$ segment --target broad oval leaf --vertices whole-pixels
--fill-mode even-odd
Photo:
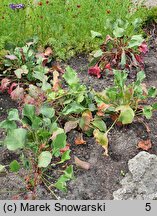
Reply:
[[[44,151],[39,155],[38,160],[38,166],[39,168],[44,167],[45,168],[46,167],[51,163],[52,155],[49,151]]]
[[[124,106],[120,106],[116,108],[116,112],[117,111],[121,110],[120,111],[119,121],[123,123],[121,124],[128,124],[132,123],[132,122],[134,118],[135,114],[132,108],[128,105],[122,105]]]
[[[26,130],[22,128],[16,128],[18,129],[11,130],[8,134],[4,141],[4,143],[7,147],[9,150],[14,151],[18,149],[23,148],[25,145],[26,140],[27,130]]]
[[[104,155],[108,156],[108,141],[107,132],[105,133],[101,132],[97,129],[95,129],[93,133],[94,137],[95,138],[97,143],[101,145],[105,150]]]

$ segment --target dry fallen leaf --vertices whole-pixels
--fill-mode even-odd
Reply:
[[[71,130],[76,128],[78,124],[79,121],[77,120],[73,121],[70,121],[66,122],[64,127],[65,133],[67,133],[71,131]]]
[[[53,89],[52,87],[53,91],[58,91],[59,87],[59,78],[58,80],[59,75],[58,71],[54,70],[56,71],[53,71]]]
[[[88,131],[90,128],[90,124],[93,119],[92,114],[90,110],[87,110],[83,112],[82,115],[80,122],[80,126],[83,131]]]
[[[53,53],[52,49],[49,47],[47,47],[44,53],[44,56],[47,57],[51,56]]]
[[[87,162],[80,160],[78,157],[74,156],[74,158],[76,166],[78,166],[78,167],[83,169],[88,170],[91,168],[91,164]]]
[[[86,144],[86,142],[83,138],[83,134],[81,132],[75,139],[75,144],[78,145]]]
[[[138,148],[144,149],[143,150],[147,151],[152,147],[151,140],[149,139],[147,140],[143,140],[139,141],[138,146],[137,144]]]

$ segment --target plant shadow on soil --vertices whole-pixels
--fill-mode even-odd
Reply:
[[[75,200],[113,200],[113,191],[117,190],[120,186],[120,181],[128,170],[127,164],[129,159],[133,158],[141,150],[137,148],[137,143],[141,140],[151,139],[152,147],[149,152],[157,155],[157,135],[156,131],[157,119],[157,111],[150,120],[145,120],[151,131],[148,135],[146,129],[142,123],[133,123],[129,125],[120,127],[114,127],[109,134],[109,156],[104,156],[102,147],[96,143],[94,139],[84,136],[86,143],[85,145],[75,145],[74,140],[78,132],[74,130],[68,133],[68,141],[71,145],[71,149],[72,163],[74,163],[74,156],[76,156],[80,159],[88,162],[92,165],[88,171],[79,169],[74,164],[75,175],[75,179],[68,183],[68,192],[65,194],[56,190],[56,194],[62,199]],[[88,86],[92,86],[96,90],[101,90],[112,84],[113,78],[98,79],[90,76],[87,73],[88,62],[86,56],[74,57],[66,63],[77,71],[81,82]],[[0,199],[12,199],[13,195],[18,194],[25,186],[21,179],[16,174],[8,173],[6,176],[0,175]],[[145,82],[147,86],[153,86],[157,87],[157,44],[153,41],[151,44],[149,52],[145,58],[145,67],[146,77]],[[0,94],[0,122],[6,117],[7,110],[17,106],[14,102],[10,100],[9,96],[5,94]],[[1,147],[1,153],[0,164],[6,164],[17,157],[17,153],[10,153],[5,149]],[[37,199],[54,199],[54,197],[48,192],[42,184],[37,189]],[[4,135],[2,129],[0,132],[0,140]],[[23,194],[22,192],[20,198],[23,199]]]

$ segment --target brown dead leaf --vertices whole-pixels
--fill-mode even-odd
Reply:
[[[61,154],[69,150],[70,148],[70,144],[68,142],[65,147],[61,149],[60,148],[60,152]]]
[[[100,116],[104,116],[104,114],[105,116],[104,111],[110,107],[111,105],[112,104],[108,104],[102,103],[99,107],[98,105],[98,110],[97,115]]]
[[[80,160],[78,157],[74,156],[75,163],[77,167],[87,170],[89,170],[91,168],[91,164],[87,162]]]
[[[75,138],[75,144],[78,145],[86,144],[86,142],[83,138],[83,134],[82,133],[78,133],[80,134]]]
[[[53,91],[58,91],[59,87],[59,77],[58,79],[59,75],[58,71],[54,70],[56,71],[53,71],[53,89],[52,87]]]
[[[82,115],[80,126],[83,131],[88,131],[90,128],[90,126],[89,126],[91,122],[93,119],[92,114],[90,110],[87,110],[83,112]]]
[[[58,64],[54,64],[51,68],[51,71],[55,71],[55,70],[59,72],[60,73],[64,73],[64,71]]]
[[[47,57],[51,56],[53,53],[52,49],[49,47],[47,47],[44,53],[44,56]]]
[[[152,147],[151,140],[149,139],[147,140],[143,140],[139,141],[138,145],[138,149],[139,148],[143,150],[147,151]]]
[[[71,131],[71,130],[76,128],[78,124],[79,121],[77,120],[73,121],[70,121],[66,122],[64,127],[65,133],[67,133]]]
[[[147,96],[148,94],[148,92],[147,87],[145,83],[142,83],[141,86],[143,91],[143,95]]]

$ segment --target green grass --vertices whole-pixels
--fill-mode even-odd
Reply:
[[[16,45],[21,45],[28,39],[38,35],[40,45],[50,45],[54,48],[55,55],[62,59],[68,58],[80,52],[90,52],[98,46],[100,42],[99,40],[92,40],[90,30],[97,31],[102,33],[104,37],[111,32],[104,30],[105,23],[108,18],[112,18],[115,22],[116,18],[126,19],[131,23],[135,18],[139,17],[144,20],[148,14],[146,7],[141,7],[131,3],[131,0],[49,0],[49,4],[46,4],[46,0],[40,1],[43,5],[33,4],[34,0],[20,0],[22,1],[15,0],[10,3],[24,3],[27,7],[23,10],[15,11],[9,8],[8,0],[3,0],[0,4],[0,50],[3,49],[8,42],[13,43]],[[131,26],[128,29],[128,36],[133,34]]]

